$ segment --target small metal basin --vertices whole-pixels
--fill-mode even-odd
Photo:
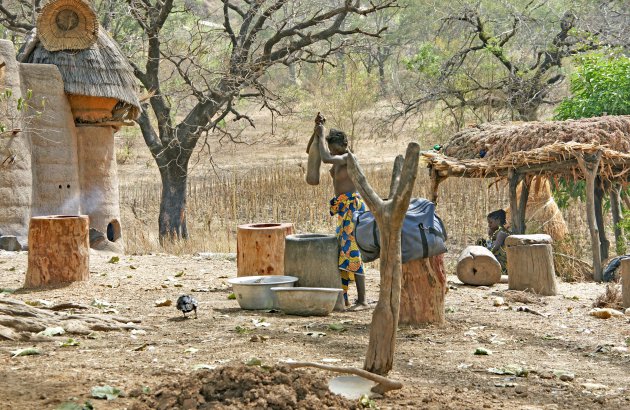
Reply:
[[[247,276],[229,279],[228,282],[232,285],[237,301],[242,309],[251,310],[260,310],[278,308],[275,303],[275,298],[274,294],[271,290],[272,287],[293,287],[298,278],[293,276]]]
[[[329,314],[333,311],[339,295],[342,290],[333,288],[301,287],[294,287],[290,288],[282,287],[272,287],[271,290],[275,294],[278,308],[287,314],[305,316],[325,316]]]

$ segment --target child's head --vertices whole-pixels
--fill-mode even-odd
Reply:
[[[506,223],[506,213],[503,209],[499,209],[490,213],[487,215],[488,227],[494,230],[498,229],[500,226],[504,226]]]
[[[326,139],[332,154],[337,155],[344,154],[347,150],[348,140],[347,136],[343,131],[335,129],[330,129],[329,133]]]

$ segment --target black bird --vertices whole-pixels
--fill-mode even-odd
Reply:
[[[188,295],[183,295],[178,298],[176,305],[177,309],[183,312],[185,318],[187,313],[193,311],[195,312],[195,318],[197,318],[197,311],[198,303],[192,296]]]

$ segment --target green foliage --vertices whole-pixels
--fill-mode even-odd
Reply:
[[[570,89],[573,96],[564,99],[557,108],[555,118],[562,120],[568,119],[587,118],[606,114],[613,115],[625,115],[630,114],[630,58],[616,53],[605,54],[601,53],[594,53],[576,58],[577,70],[572,76]]]
[[[560,179],[557,183],[552,185],[553,195],[555,201],[560,209],[566,209],[569,207],[571,200],[577,200],[575,199],[585,200],[585,181],[579,181]]]
[[[439,52],[433,44],[425,43],[420,46],[420,47],[415,55],[404,60],[404,64],[408,70],[413,71],[434,77],[438,76],[442,61]]]

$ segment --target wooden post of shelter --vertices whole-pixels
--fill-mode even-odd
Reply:
[[[621,188],[619,184],[616,183],[612,185],[610,192],[610,200],[612,216],[612,220],[614,229],[615,243],[616,253],[621,254],[625,253],[626,246],[625,244],[623,228],[619,224],[622,219],[621,198],[620,196]]]
[[[606,236],[603,205],[605,193],[604,181],[598,176],[595,181],[594,198],[594,205],[596,222],[598,230],[600,245],[600,253],[602,261],[608,259],[610,243]]]
[[[511,217],[511,231],[515,234],[525,234],[525,221],[526,207],[529,194],[529,181],[527,176],[513,169],[511,169],[508,174]],[[518,196],[518,185],[522,182],[520,199]]]
[[[602,155],[602,151],[596,151],[598,153],[586,155],[580,151],[575,154],[580,168],[584,174],[586,182],[586,206],[587,220],[592,243],[591,242],[593,257],[593,277],[596,282],[601,282],[603,278],[601,254],[600,251],[600,242],[598,229],[596,221],[595,210],[595,180],[598,172],[600,159]]]
[[[430,169],[430,179],[431,185],[430,183],[431,201],[437,205],[438,197],[438,190],[440,183],[448,178],[445,176],[441,176],[438,171],[434,169]]]
[[[388,198],[384,200],[379,197],[368,182],[353,153],[348,153],[348,167],[349,175],[375,217],[380,234],[381,241],[380,260],[380,284],[379,299],[373,314],[368,348],[364,365],[364,369],[370,372],[382,375],[386,375],[393,367],[393,363],[400,307],[402,270],[401,269],[401,233],[402,225],[410,200],[417,175],[420,147],[417,143],[410,143],[406,151],[405,157],[399,156],[395,160]]]

